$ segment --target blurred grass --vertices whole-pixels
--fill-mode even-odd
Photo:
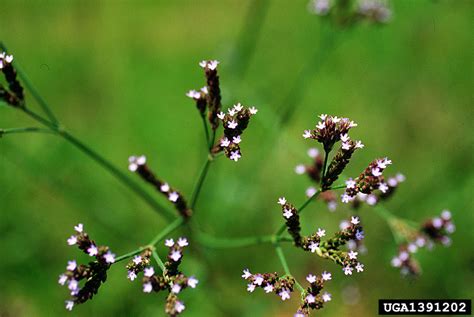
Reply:
[[[244,79],[238,69],[248,61],[239,60],[240,41],[250,1],[136,1],[6,1],[2,1],[0,36],[66,127],[125,171],[128,155],[144,153],[157,173],[189,196],[205,156],[201,123],[195,108],[184,94],[187,90],[205,85],[198,61],[210,57],[221,61],[220,73],[225,105],[238,101],[261,109],[243,138],[244,159],[237,164],[221,159],[212,167],[198,204],[197,221],[209,232],[228,237],[271,233],[282,221],[275,200],[283,194],[296,203],[304,201],[304,190],[310,182],[293,174],[293,166],[304,161],[309,144],[299,137],[304,129],[313,126],[319,112],[347,116],[359,123],[352,136],[362,139],[367,148],[356,154],[346,174],[355,175],[375,157],[387,155],[395,162],[390,172],[402,171],[408,178],[387,207],[400,216],[420,221],[449,207],[457,225],[452,247],[418,254],[425,273],[414,284],[404,280],[388,264],[396,249],[387,225],[367,208],[363,212],[369,254],[362,259],[368,271],[351,278],[343,277],[338,266],[286,247],[292,272],[301,280],[308,273],[331,269],[336,276],[328,287],[334,299],[321,313],[327,316],[374,316],[378,298],[452,298],[473,296],[472,285],[474,281],[473,220],[472,45],[472,1],[395,1],[393,22],[384,27],[361,26],[349,33],[332,29],[339,43],[309,80],[300,104],[280,105],[298,74],[319,44],[321,20],[306,11],[306,1],[270,1]],[[0,251],[0,316],[63,316],[66,291],[55,283],[69,258],[81,258],[81,253],[64,245],[73,225],[82,221],[94,239],[122,254],[147,241],[166,224],[136,196],[75,148],[52,135],[10,135],[0,139]],[[239,276],[243,266],[256,271],[282,271],[272,247],[258,247],[204,252],[211,262],[209,268],[197,254],[185,256],[184,271],[202,277],[198,290],[183,292],[189,316],[287,316],[297,308],[297,302],[281,303],[276,297],[256,293],[249,297]],[[126,270],[119,265],[112,267],[108,281],[94,300],[75,309],[72,316],[163,316],[163,295],[143,296],[139,283],[131,283],[125,279]],[[307,231],[321,226],[332,232],[349,211],[341,207],[334,215],[317,203],[304,216]],[[0,106],[0,128],[33,125],[22,113]],[[283,128],[276,127],[277,108],[299,106],[292,120]]]

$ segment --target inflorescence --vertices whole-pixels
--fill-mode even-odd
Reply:
[[[308,8],[311,13],[324,17],[341,26],[351,26],[363,21],[367,21],[379,24],[385,24],[389,22],[392,16],[392,12],[384,0],[351,0],[347,1],[331,0],[310,0],[308,4]]]
[[[11,106],[16,107],[23,107],[24,101],[24,93],[23,88],[17,78],[17,73],[15,69],[12,64],[13,60],[13,56],[2,52],[0,55],[0,69],[4,75],[6,81],[8,85],[8,89],[1,84],[0,85],[0,100],[2,100]]]
[[[79,266],[75,260],[69,261],[65,272],[59,276],[59,284],[63,285],[67,285],[72,298],[66,301],[66,309],[71,310],[75,304],[81,304],[92,298],[98,291],[101,284],[105,282],[107,278],[107,271],[115,261],[115,256],[107,246],[98,246],[94,241],[90,239],[87,233],[85,232],[82,223],[74,227],[76,234],[71,236],[67,241],[68,245],[76,245],[81,251],[96,259],[87,265],[81,264]],[[79,287],[82,280],[86,281],[83,287]]]

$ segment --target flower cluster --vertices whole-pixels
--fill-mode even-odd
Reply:
[[[354,199],[351,200],[351,204],[354,209],[357,209],[364,203],[371,206],[375,205],[382,201],[392,197],[397,188],[398,188],[399,184],[405,181],[405,175],[399,173],[394,176],[387,178],[386,183],[387,187],[383,186],[380,188],[385,191],[378,190],[370,194],[365,194],[361,192],[358,192]]]
[[[451,238],[449,237],[455,230],[455,226],[452,221],[451,211],[444,210],[439,217],[437,217],[427,220],[416,234],[412,237],[408,243],[400,245],[398,253],[391,261],[391,265],[394,267],[400,268],[402,275],[406,275],[415,276],[420,274],[421,270],[419,265],[412,255],[417,252],[420,248],[425,247],[429,249],[433,248],[434,244],[441,244],[448,247],[451,243]]]
[[[327,292],[321,293],[325,282],[332,279],[331,273],[325,271],[319,276],[309,274],[306,279],[310,285],[307,288],[302,297],[302,303],[294,316],[295,317],[305,317],[310,315],[311,311],[323,308],[324,303],[331,301],[331,294]]]
[[[242,141],[241,136],[243,132],[248,126],[251,116],[255,115],[258,111],[255,107],[245,107],[238,103],[228,110],[228,113],[220,112],[217,117],[223,122],[224,134],[220,139],[217,145],[212,149],[213,153],[217,153],[223,151],[228,158],[236,162],[241,158],[240,142]]]
[[[176,316],[183,312],[186,307],[178,297],[179,293],[186,288],[195,288],[199,281],[193,276],[189,277],[185,276],[179,269],[183,254],[183,248],[189,244],[186,238],[179,238],[176,242],[172,239],[166,240],[165,245],[169,247],[168,260],[164,265],[164,269],[161,275],[156,274],[154,267],[148,266],[149,260],[149,256],[140,256],[136,257],[132,260],[133,264],[129,264],[129,277],[130,275],[130,268],[136,268],[143,271],[143,292],[147,293],[164,291],[168,291],[168,295],[166,300],[165,311],[169,316]]]
[[[150,266],[150,258],[152,254],[152,250],[150,249],[145,249],[141,254],[134,256],[134,258],[128,263],[126,267],[127,269],[127,278],[131,281],[135,280],[138,276],[139,273],[144,271],[146,267]]]
[[[72,298],[66,301],[66,309],[71,310],[75,304],[81,304],[92,298],[98,291],[101,284],[105,282],[107,277],[107,271],[111,265],[115,262],[115,256],[107,246],[98,246],[94,241],[90,239],[87,233],[85,232],[82,224],[78,224],[75,228],[76,234],[71,236],[66,242],[70,245],[77,245],[79,249],[96,259],[87,265],[81,264],[79,266],[75,260],[69,261],[65,272],[59,276],[59,284],[63,285],[67,285]],[[80,285],[81,279],[86,282],[81,289]]]
[[[5,79],[8,84],[8,89],[1,84],[0,85],[0,100],[4,101],[8,104],[14,107],[22,107],[24,100],[24,93],[23,88],[17,78],[17,74],[15,69],[12,64],[13,59],[13,55],[8,55],[3,51],[0,55],[0,69],[4,75]]]
[[[182,216],[186,218],[191,216],[192,210],[187,206],[187,202],[183,196],[180,192],[173,188],[167,183],[160,180],[155,175],[146,164],[146,157],[142,155],[143,156],[129,156],[129,169],[130,171],[138,173],[143,180],[149,183],[155,187],[157,191],[166,196],[169,201],[172,202],[180,214]]]
[[[361,173],[361,175],[354,180],[350,179],[346,181],[346,188],[345,192],[342,196],[342,202],[347,203],[354,200],[358,193],[362,193],[367,195],[371,194],[374,190],[378,189],[383,193],[387,193],[390,187],[385,183],[384,178],[382,174],[385,168],[393,162],[387,158],[382,159],[377,159],[370,163],[368,167]]]
[[[333,237],[329,239],[320,242],[318,248],[316,248],[316,253],[322,257],[331,259],[336,263],[342,266],[342,269],[345,275],[352,275],[353,271],[360,272],[364,271],[364,265],[358,261],[358,252],[351,250],[348,252],[339,250],[340,247],[347,244],[350,240],[361,241],[364,237],[364,233],[358,217],[351,217],[349,224],[339,231],[335,233]]]
[[[262,273],[252,274],[248,269],[244,269],[242,277],[249,282],[247,286],[247,291],[252,292],[258,287],[263,288],[266,293],[274,293],[280,297],[284,301],[290,298],[294,288],[295,281],[293,277],[287,276],[283,277],[279,277],[277,273]]]
[[[308,7],[310,12],[320,16],[324,16],[343,26],[349,26],[361,21],[368,21],[380,24],[386,24],[391,18],[392,14],[386,3],[380,0],[358,0],[355,6],[353,3],[355,1],[317,0],[310,0]]]
[[[218,122],[217,115],[220,111],[221,105],[221,101],[220,88],[219,77],[217,73],[217,66],[219,62],[215,60],[209,61],[203,61],[198,64],[205,70],[205,74],[207,82],[207,89],[201,90],[207,98],[208,112],[208,118],[211,126],[213,130],[216,130],[218,126]]]

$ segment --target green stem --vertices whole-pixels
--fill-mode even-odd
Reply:
[[[120,256],[116,258],[114,263],[116,263],[129,258],[140,253],[146,249],[146,247],[142,247],[137,249],[136,249],[130,252]]]
[[[202,168],[198,179],[193,191],[190,204],[190,207],[193,211],[200,193],[203,186],[204,181],[208,173],[209,167],[213,160],[214,159],[211,154],[209,154]]]
[[[215,130],[212,130],[212,133],[208,147],[209,151],[209,153],[212,149],[214,145],[215,140],[216,132]]]
[[[233,248],[246,247],[261,244],[274,242],[274,235],[252,237],[238,238],[233,239],[231,238],[217,238],[201,231],[197,237],[197,238],[200,243],[204,246],[211,249],[220,249]]]
[[[275,249],[279,259],[283,267],[284,271],[287,276],[292,276],[291,272],[290,271],[284,254],[282,249],[280,245],[276,244],[275,245]],[[303,292],[304,292],[304,288],[295,280],[295,284],[300,291]]]
[[[14,128],[4,129],[0,129],[0,137],[7,134],[26,133],[48,133],[52,134],[56,133],[52,131],[51,130],[46,128],[30,127],[23,127],[19,128]]]
[[[323,165],[321,181],[321,185],[322,185],[325,179],[326,173],[327,164],[329,155],[329,151],[328,153],[325,149],[325,156]]]
[[[153,249],[152,254],[153,256],[158,265],[162,271],[165,271],[165,267],[163,262],[156,251],[154,250]]]
[[[154,246],[162,240],[169,234],[179,227],[184,223],[185,219],[181,217],[175,220],[167,226],[154,237],[148,244],[148,246]]]
[[[31,93],[33,97],[37,102],[45,113],[54,126],[58,126],[59,122],[50,108],[48,104],[41,96],[32,84],[26,74],[18,64],[15,60],[15,68],[17,73],[25,86]],[[3,42],[0,42],[0,46],[6,53],[7,49]]]
[[[151,196],[121,170],[116,167],[99,154],[90,148],[68,132],[34,112],[26,108],[21,108],[21,110],[38,122],[49,128],[53,132],[60,136],[80,150],[91,158],[133,191],[157,212],[164,216],[167,220],[171,220],[175,218],[175,214],[171,211],[160,204]]]

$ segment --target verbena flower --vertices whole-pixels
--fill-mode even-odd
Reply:
[[[16,107],[24,107],[24,91],[22,86],[17,78],[17,73],[12,63],[13,61],[13,56],[9,55],[5,52],[0,52],[0,70],[3,74],[8,85],[8,87],[4,87],[1,83],[0,86],[0,100],[2,100],[11,106]]]
[[[155,175],[151,170],[146,163],[146,157],[143,155],[139,156],[129,156],[129,170],[136,173],[145,181],[154,186],[156,190],[166,197],[175,207],[180,214],[182,216],[186,218],[191,217],[192,211],[188,206],[186,200],[180,192],[173,188],[167,183],[159,179]]]
[[[309,316],[312,310],[317,310],[323,308],[325,303],[331,301],[331,295],[327,292],[322,292],[324,285],[325,281],[328,281],[332,279],[331,273],[325,271],[319,276],[309,274],[306,278],[309,284],[309,285],[303,293],[301,297],[302,301],[300,306],[294,316]]]
[[[83,303],[92,298],[98,291],[101,284],[105,282],[107,277],[107,271],[115,261],[115,256],[107,246],[98,246],[94,241],[90,239],[88,235],[84,230],[83,225],[80,224],[75,227],[76,234],[67,239],[68,245],[75,245],[85,253],[94,258],[88,265],[80,264],[79,266],[75,260],[69,261],[65,272],[59,276],[58,284],[67,286],[70,292],[71,298],[66,301],[66,309],[71,310],[75,305]],[[86,281],[84,282],[81,288],[81,281]]]
[[[252,274],[248,269],[244,269],[242,277],[248,282],[247,287],[247,291],[251,293],[257,288],[261,288],[267,293],[273,293],[280,297],[281,300],[284,301],[291,298],[291,294],[294,290],[295,281],[293,277],[287,276],[283,277],[279,277],[277,273],[262,273]]]

